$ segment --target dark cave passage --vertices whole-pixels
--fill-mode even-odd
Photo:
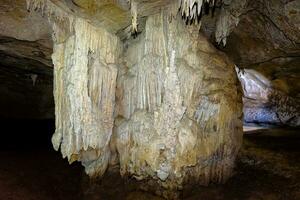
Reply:
[[[51,137],[55,130],[55,123],[54,119],[23,119],[5,118],[1,118],[1,126],[5,132],[3,131],[1,135],[2,138],[0,142],[0,149],[3,150],[30,151],[52,151]]]
[[[35,200],[74,199],[81,199],[81,175],[83,174],[82,167],[77,163],[69,165],[67,161],[62,159],[59,153],[53,150],[51,142],[51,137],[54,131],[54,120],[19,119],[1,119],[1,128],[2,126],[0,145],[0,200]]]

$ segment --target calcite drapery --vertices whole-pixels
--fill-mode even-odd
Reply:
[[[55,149],[61,149],[63,156],[68,158],[70,162],[77,160],[82,162],[88,174],[101,176],[110,163],[120,163],[121,175],[131,175],[139,179],[153,179],[166,189],[180,189],[183,183],[191,181],[206,185],[211,182],[222,182],[230,176],[236,155],[241,143],[242,131],[241,97],[237,89],[237,81],[233,64],[222,54],[216,50],[199,32],[198,28],[193,26],[186,27],[181,19],[169,20],[169,11],[165,10],[147,17],[145,30],[138,38],[126,40],[123,44],[116,36],[102,28],[92,25],[85,19],[62,11],[59,7],[52,9],[52,5],[44,2],[42,8],[51,7],[51,12],[48,16],[53,19],[54,39],[54,53],[52,57],[55,67],[56,132],[52,140]],[[57,14],[61,16],[52,17]]]
[[[184,181],[191,180],[205,184],[212,182],[223,182],[231,173],[235,157],[241,143],[241,98],[237,91],[233,65],[221,54],[214,49],[198,32],[196,27],[186,27],[181,20],[175,20],[169,24],[167,14],[161,14],[148,17],[144,34],[136,41],[129,42],[129,46],[124,55],[126,64],[121,71],[118,79],[117,102],[119,117],[116,122],[116,148],[119,153],[121,174],[132,174],[139,179],[144,179],[148,177],[156,177],[160,184],[168,188],[177,189]]]
[[[52,58],[54,65],[54,93],[55,101],[56,131],[52,138],[53,147],[57,150],[60,148],[63,156],[68,158],[69,162],[77,160],[81,161],[85,167],[87,173],[92,176],[103,174],[108,166],[110,155],[109,143],[111,138],[114,121],[113,114],[114,110],[116,81],[118,68],[117,66],[122,49],[121,41],[115,36],[109,33],[102,28],[98,28],[90,25],[87,21],[79,17],[66,15],[65,17],[59,17],[60,21],[54,18],[53,23],[54,52]],[[65,28],[64,24],[70,25]],[[53,9],[59,9],[58,7]]]

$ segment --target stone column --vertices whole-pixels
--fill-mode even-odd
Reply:
[[[238,90],[238,82],[235,74],[234,65],[225,55],[215,49],[199,32],[195,26],[186,26],[180,18],[169,22],[167,13],[163,13],[148,17],[144,33],[136,39],[128,42],[129,46],[124,52],[125,62],[118,79],[117,104],[118,117],[115,123],[115,141],[120,163],[120,170],[122,175],[132,175],[139,180],[150,179],[161,186],[171,190],[181,189],[183,184],[192,182],[206,185],[212,182],[223,183],[231,174],[234,166],[234,162],[242,141],[242,103],[241,96]]]
[[[56,115],[56,131],[52,139],[55,150],[60,149],[63,156],[68,158],[69,162],[81,161],[90,176],[101,176],[111,163],[120,165],[120,171],[123,176],[132,176],[139,180],[149,180],[148,183],[170,191],[181,189],[185,183],[194,183],[206,185],[212,182],[223,183],[231,174],[234,166],[234,162],[242,141],[242,102],[233,63],[223,54],[215,49],[200,33],[196,26],[186,26],[180,18],[170,20],[168,10],[147,17],[145,30],[136,38],[132,38],[122,43],[117,36],[109,33],[105,29],[90,24],[87,20],[66,12],[45,0],[40,10],[49,9],[48,17],[52,19],[54,46],[53,60],[54,66],[54,88]]]

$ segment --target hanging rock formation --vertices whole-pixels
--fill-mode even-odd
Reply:
[[[28,9],[37,9],[46,14],[51,21],[53,30],[54,50],[52,57],[54,65],[54,85],[56,129],[52,139],[55,150],[60,149],[63,156],[68,158],[69,162],[81,161],[90,176],[101,176],[110,165],[120,164],[120,174],[134,177],[139,180],[149,180],[168,190],[181,189],[184,183],[192,182],[206,185],[211,182],[222,183],[231,175],[235,159],[242,140],[242,104],[233,63],[222,53],[218,51],[200,34],[197,26],[186,26],[184,21],[174,15],[170,19],[170,13],[174,11],[173,3],[158,12],[150,11],[137,38],[121,39],[119,32],[99,25],[92,17],[88,18],[86,13],[77,14],[62,2],[46,0],[28,1]],[[120,11],[125,16],[129,11]]]
[[[68,157],[69,161],[80,160],[86,168],[86,172],[91,175],[102,175],[106,169],[108,164],[110,155],[109,144],[111,138],[114,121],[113,115],[115,104],[115,93],[118,61],[122,48],[121,44],[117,37],[107,33],[104,29],[94,27],[84,20],[80,18],[75,18],[73,22],[74,34],[70,36],[62,43],[55,43],[53,56],[52,56],[55,68],[54,73],[55,86],[54,90],[56,106],[56,131],[52,139],[53,145],[57,151],[60,147],[64,158]]]
[[[118,82],[117,103],[119,117],[116,121],[116,148],[120,157],[121,174],[132,174],[139,179],[144,179],[150,177],[155,178],[165,187],[175,189],[185,181],[192,180],[205,185],[211,182],[223,182],[230,176],[237,151],[241,142],[241,100],[236,88],[237,84],[231,62],[222,54],[214,49],[203,36],[199,35],[197,28],[184,26],[182,20],[175,20],[169,23],[166,15],[159,14],[148,17],[144,33],[135,41],[129,41],[129,46],[125,51],[125,68],[120,70]]]

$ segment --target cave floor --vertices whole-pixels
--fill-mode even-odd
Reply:
[[[130,200],[144,200],[149,199],[157,200],[162,199],[148,193],[137,190],[137,182],[130,180],[121,179],[118,173],[111,172],[107,173],[101,181],[89,181],[87,177],[83,172],[83,168],[77,163],[73,164],[69,166],[66,160],[61,159],[60,154],[51,150],[40,148],[38,150],[30,149],[10,149],[0,148],[0,200],[82,200],[117,200],[121,199]],[[205,199],[206,200],[238,200],[242,199],[253,200],[296,200],[300,199],[300,137],[299,130],[283,129],[261,129],[255,130],[245,131],[243,147],[239,156],[233,177],[225,185],[212,185],[208,187],[195,186],[193,189],[185,190],[181,193],[182,199],[193,200]]]

